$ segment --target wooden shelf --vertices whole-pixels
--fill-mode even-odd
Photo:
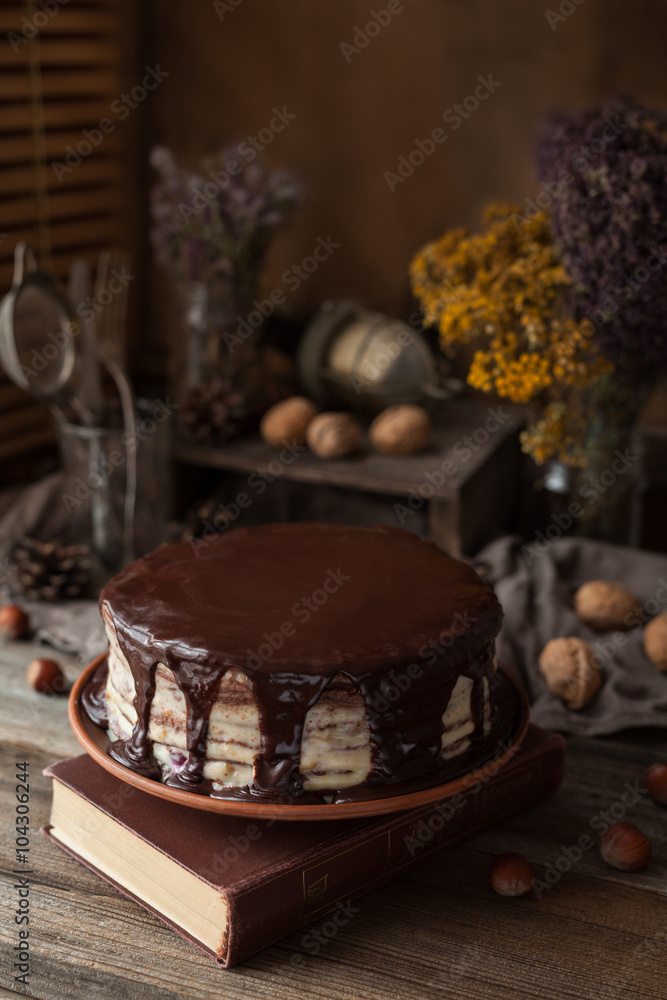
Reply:
[[[280,450],[266,445],[258,435],[247,436],[222,447],[210,447],[176,443],[173,457],[178,461],[209,468],[247,472],[271,472],[270,465],[281,462],[281,477],[286,479],[406,496],[423,485],[433,499],[452,499],[509,437],[515,436],[521,424],[520,416],[505,406],[496,407],[471,401],[457,401],[442,407],[437,417],[429,450],[414,456],[386,456],[373,451],[367,441],[360,454],[338,461],[322,461],[305,448],[287,464],[280,461]],[[500,413],[500,420],[492,415]],[[439,486],[441,476],[445,481]]]

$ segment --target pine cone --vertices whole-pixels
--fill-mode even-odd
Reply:
[[[249,427],[252,421],[252,416],[249,412],[245,394],[232,386],[230,382],[218,378],[213,379],[190,389],[180,405],[179,412],[181,422],[188,436],[198,443],[221,444],[237,436]]]
[[[9,562],[12,573],[12,590],[18,595],[30,600],[52,601],[63,598],[77,598],[84,594],[90,582],[90,548],[86,544],[68,545],[58,541],[47,542],[25,537],[12,551]]]

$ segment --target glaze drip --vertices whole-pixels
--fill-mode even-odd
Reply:
[[[302,794],[303,779],[299,771],[302,733],[306,714],[317,701],[331,680],[326,676],[316,676],[276,673],[263,675],[257,674],[251,680],[258,708],[260,727],[260,751],[256,762],[254,779],[248,786],[250,794],[261,797],[273,797],[277,794],[292,797]]]
[[[96,669],[90,683],[83,691],[81,701],[87,715],[94,723],[102,728],[106,728],[108,724],[108,717],[105,693],[108,669],[108,662],[106,656]]]
[[[155,690],[155,677],[158,661],[136,641],[125,639],[123,651],[130,666],[134,680],[135,691],[134,704],[137,715],[137,720],[130,738],[112,743],[108,749],[109,756],[146,777],[160,778],[159,768],[152,756],[149,738],[149,727],[150,713]]]
[[[224,673],[224,668],[217,668],[192,662],[176,660],[172,655],[168,663],[176,682],[184,696],[186,704],[186,745],[188,752],[188,758],[184,767],[177,773],[166,779],[167,784],[193,791],[202,791],[203,779],[202,773],[206,754],[206,744],[208,733],[210,712],[218,692]]]

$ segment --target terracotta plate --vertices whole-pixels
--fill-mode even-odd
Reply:
[[[195,809],[257,818],[281,820],[320,820],[343,819],[385,814],[415,808],[463,792],[485,776],[485,765],[445,783],[408,793],[388,797],[336,804],[285,804],[239,801],[231,799],[214,798],[170,787],[156,780],[138,775],[107,755],[106,749],[110,742],[106,732],[91,721],[81,704],[81,694],[91,680],[93,673],[102,660],[102,656],[87,666],[72,688],[69,700],[69,718],[76,736],[83,747],[101,766],[121,780],[152,795]],[[492,758],[495,770],[509,761],[523,741],[529,724],[529,706],[525,692],[510,675],[506,674],[515,690],[518,705],[517,720],[510,747],[498,756]]]

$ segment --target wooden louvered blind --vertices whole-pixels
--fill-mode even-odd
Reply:
[[[111,105],[121,96],[118,0],[17,0],[0,5],[0,294],[5,294],[11,283],[14,247],[19,240],[28,240],[41,264],[66,281],[71,262],[80,255],[95,265],[101,249],[124,243],[120,154],[121,130]],[[48,443],[54,439],[53,424],[45,408],[16,386],[0,370],[0,463]],[[115,127],[87,152],[84,130],[98,129],[101,119],[111,119]],[[78,150],[82,160],[70,170],[53,170],[53,160],[65,165],[68,147]]]

